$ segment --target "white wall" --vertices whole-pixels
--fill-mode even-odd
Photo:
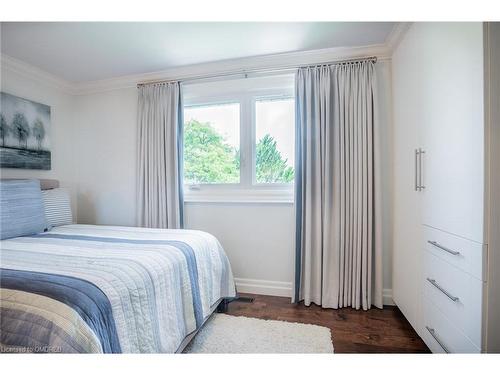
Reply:
[[[110,91],[91,95],[76,96],[74,112],[75,125],[74,142],[72,152],[79,156],[75,165],[77,185],[78,222],[90,224],[109,224],[133,226],[136,224],[136,121],[137,97],[135,88]]]
[[[68,188],[72,196],[73,208],[73,214],[76,218],[77,205],[76,200],[76,191],[74,183],[75,162],[73,150],[74,144],[73,133],[73,96],[45,81],[34,79],[26,74],[11,68],[6,64],[1,64],[1,91],[50,106],[51,110],[51,125],[49,131],[51,146],[51,171],[2,168],[0,172],[2,178],[52,178],[60,180],[61,186]]]
[[[135,87],[75,97],[75,119],[76,123],[74,151],[78,156],[76,176],[78,187],[78,223],[136,225],[136,122],[137,100]],[[239,290],[281,295],[291,295],[294,269],[294,204],[280,203],[209,203],[187,202],[185,208],[185,228],[205,230],[214,234],[222,243],[230,259]],[[383,240],[384,287],[390,295],[391,283],[392,227],[391,188],[392,171],[391,152],[392,135],[390,62],[380,60],[377,66],[380,111],[379,116],[382,133],[382,198],[384,207],[383,218],[384,229]]]
[[[220,241],[229,257],[239,291],[291,296],[294,265],[294,232],[295,225],[293,204],[279,203],[185,203],[186,228],[200,229],[214,234]]]

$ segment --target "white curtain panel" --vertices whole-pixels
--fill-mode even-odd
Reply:
[[[158,84],[145,85],[138,87],[138,202],[138,221],[140,226],[155,228],[182,228],[183,224],[182,172],[182,131],[183,127],[181,90],[179,82]]]
[[[380,196],[380,166],[374,61],[365,61],[299,69],[296,78],[296,255],[295,301],[303,300],[306,305],[313,303],[329,308],[353,307],[357,309],[368,309],[373,305],[382,308],[382,266]]]

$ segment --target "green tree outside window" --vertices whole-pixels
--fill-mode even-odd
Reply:
[[[202,123],[196,120],[191,120],[185,124],[184,131],[184,178],[187,183],[238,183],[240,176],[240,151],[227,143],[223,136],[216,131],[209,123]],[[256,182],[261,183],[291,183],[294,178],[294,168],[288,165],[288,160],[283,158],[277,147],[277,143],[271,135],[267,134],[259,140],[256,149]]]

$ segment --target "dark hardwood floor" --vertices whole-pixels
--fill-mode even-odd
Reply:
[[[335,353],[429,353],[427,346],[419,337],[397,307],[393,306],[386,306],[382,309],[374,308],[368,311],[356,310],[348,308],[340,309],[324,309],[315,305],[307,307],[303,304],[291,304],[289,298],[258,295],[246,294],[239,295],[256,298],[253,303],[248,303],[236,301],[229,304],[228,315],[243,316],[275,320],[313,324],[331,328],[333,345]]]

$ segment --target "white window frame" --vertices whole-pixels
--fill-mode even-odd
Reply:
[[[210,105],[240,103],[240,183],[184,184],[184,202],[207,202],[246,203],[293,203],[294,191],[294,184],[276,183],[257,183],[255,165],[256,127],[256,101],[264,99],[294,98],[293,75],[264,77],[193,84],[184,86],[184,107],[205,106]]]

